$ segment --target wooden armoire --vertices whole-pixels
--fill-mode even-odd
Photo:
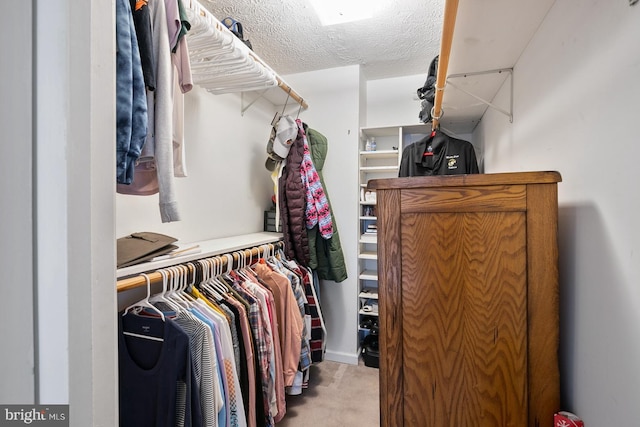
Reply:
[[[377,191],[379,302],[380,322],[380,395],[381,427],[417,426],[422,427],[543,427],[552,425],[554,413],[559,410],[558,317],[557,183],[562,180],[558,172],[510,173],[382,179],[369,181],[369,189]]]

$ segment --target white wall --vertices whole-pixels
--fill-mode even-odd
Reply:
[[[117,356],[116,296],[113,285],[115,281],[114,209],[115,173],[115,63],[113,55],[115,47],[114,4],[112,0],[94,0],[90,2],[65,2],[64,9],[68,22],[73,22],[73,30],[83,37],[67,37],[67,43],[59,46],[59,53],[68,59],[67,126],[68,130],[66,152],[67,204],[64,208],[69,226],[67,242],[68,278],[57,285],[68,289],[69,389],[70,418],[72,427],[90,426],[99,427],[116,426],[118,417]],[[55,251],[46,256],[59,257]],[[51,188],[57,183],[51,182],[47,188]],[[47,135],[42,135],[46,142]]]
[[[377,127],[407,125],[421,124],[418,116],[421,109],[421,102],[417,96],[417,89],[423,85],[427,75],[411,75],[395,78],[372,80],[366,82],[366,117],[363,126],[372,127]],[[453,130],[440,127],[444,132],[453,137],[474,143],[479,164],[482,159],[482,147],[475,144],[471,134],[463,133],[457,133]],[[414,138],[408,142],[416,142],[419,138]]]
[[[6,276],[3,283],[2,370],[0,402],[22,404],[70,404],[71,426],[112,426],[117,424],[117,377],[114,273],[113,214],[115,113],[113,0],[98,0],[76,4],[63,0],[12,3],[7,11],[13,18],[1,30],[3,40],[9,40],[0,70],[0,97],[3,107],[0,123],[6,138],[0,146],[1,157],[6,161],[1,171],[0,194],[3,199],[0,228],[3,245],[2,269]],[[64,29],[67,22],[74,22],[73,28],[83,37],[69,37]]]
[[[612,2],[575,0],[557,0],[537,33],[514,69],[514,121],[511,125],[503,115],[488,110],[473,136],[484,143],[486,172],[538,170],[558,170],[564,178],[559,187],[560,220],[559,225],[561,306],[561,371],[563,408],[578,413],[588,426],[640,424],[640,262],[640,225],[638,221],[640,169],[637,162],[640,152],[638,141],[638,115],[640,111],[640,6],[630,7],[627,1]]]
[[[328,152],[323,171],[324,179],[340,235],[341,244],[348,272],[348,278],[342,282],[322,281],[320,293],[321,306],[328,332],[326,359],[354,364],[358,361],[357,322],[357,260],[358,216],[358,175],[357,168],[359,120],[360,114],[360,71],[358,66],[352,66],[285,76],[285,80],[308,101],[310,108],[299,117],[312,128],[326,136],[328,141]]]
[[[420,101],[417,95],[417,89],[423,86],[426,79],[426,75],[413,75],[402,77],[367,81],[366,122],[363,126],[374,127],[406,125],[417,124],[421,123],[418,117],[421,107]]]
[[[116,195],[116,237],[122,237],[136,231],[152,231],[174,236],[184,243],[263,231],[263,212],[271,207],[272,184],[269,171],[265,168],[266,148],[271,129],[271,121],[277,108],[262,99],[241,115],[242,101],[240,94],[214,95],[195,84],[193,90],[187,93],[185,99],[185,136],[187,177],[175,179],[177,198],[182,221],[161,224],[158,206],[158,195],[144,196]]]
[[[3,59],[0,65],[0,98],[3,103],[0,125],[4,137],[0,145],[0,158],[4,160],[0,171],[0,238],[2,242],[2,256],[0,260],[0,269],[4,274],[2,286],[3,320],[0,325],[0,337],[2,341],[0,348],[0,402],[4,404],[35,403],[36,386],[34,377],[35,359],[34,349],[33,268],[33,200],[32,158],[33,124],[32,47],[33,39],[31,15],[33,7],[31,2],[6,3],[7,11],[13,18],[0,27],[0,40],[14,40],[6,44]],[[6,104],[4,100],[11,100],[11,105]]]
[[[64,0],[39,1],[37,12],[37,63],[46,65],[37,69],[37,175],[37,201],[38,323],[38,365],[39,401],[48,404],[69,404],[69,377],[68,288],[60,283],[67,283],[68,273],[68,262],[67,251],[59,249],[67,247],[67,235],[69,231],[67,224],[67,147],[68,131],[67,127],[69,82],[69,59],[66,45],[69,35],[68,14]]]

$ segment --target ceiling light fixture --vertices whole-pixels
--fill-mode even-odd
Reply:
[[[374,10],[378,8],[379,1],[367,0],[309,0],[317,14],[323,26],[333,25],[367,19],[373,17]]]

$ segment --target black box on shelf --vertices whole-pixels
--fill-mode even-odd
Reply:
[[[278,223],[278,230],[276,230],[276,213],[275,209],[272,210],[264,211],[264,231],[271,232],[281,231],[282,230],[281,226],[281,222],[280,218],[277,219]]]

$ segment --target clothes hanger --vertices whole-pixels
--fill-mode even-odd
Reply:
[[[181,310],[189,310],[189,304],[181,298],[177,291],[180,287],[181,288],[184,276],[184,271],[185,267],[182,265],[177,265],[169,268],[172,273],[172,276],[169,287],[169,290],[167,294],[167,298],[174,302]]]
[[[248,261],[246,266],[244,269],[245,274],[248,276],[255,276],[255,272],[251,269],[254,264],[253,251],[252,249],[248,249],[248,255],[249,261]],[[260,251],[258,249],[258,260],[260,256]]]
[[[283,259],[287,259],[286,255],[284,252],[284,248],[282,247],[280,247],[278,251],[276,253],[276,259],[280,259],[279,260]]]
[[[226,266],[226,273],[229,274],[233,269],[233,264],[234,260],[232,255],[227,253],[227,254],[222,255],[227,259]]]
[[[270,261],[275,258],[276,254],[276,249],[277,251],[276,245],[272,244],[269,244],[269,249],[268,256],[266,256],[266,260],[269,261]]]
[[[255,276],[257,276],[256,268],[255,267],[256,264],[263,264],[263,265],[267,264],[269,255],[270,253],[270,246],[267,244],[263,244],[265,245],[261,245],[258,249],[258,257],[255,263],[250,266],[251,273]]]
[[[226,269],[220,277],[223,281],[225,280],[229,280],[233,281],[234,279],[233,275],[235,274],[234,265],[235,260],[234,255],[238,258],[238,266],[240,262],[240,256],[236,252],[232,254],[224,254],[224,257],[227,258]]]
[[[216,268],[214,277],[212,279],[211,283],[218,291],[221,295],[225,295],[229,293],[229,289],[222,279],[223,269],[223,263],[222,258],[218,257],[216,259]],[[231,262],[234,260],[231,256]]]
[[[274,72],[257,61],[251,54],[249,48],[235,37],[231,31],[223,25],[196,1],[191,0],[187,9],[187,13],[192,25],[188,35],[191,66],[193,81],[212,93],[223,93],[252,90],[260,90],[278,85],[278,80]]]
[[[423,157],[430,157],[434,156],[433,148],[431,143],[436,136],[440,131],[440,124],[434,124],[443,116],[444,112],[441,108],[441,113],[439,117],[433,118],[432,125],[432,130],[427,141],[427,147],[423,153]],[[433,107],[431,112],[432,118],[435,112]]]
[[[298,119],[301,111],[302,110],[302,106],[304,102],[304,100],[302,97],[299,103],[300,104],[299,107],[298,112],[296,116],[296,119]]]
[[[252,280],[248,274],[247,273],[247,268],[249,264],[252,259],[252,254],[250,249],[249,252],[249,256],[250,260],[248,263],[247,260],[247,254],[245,250],[239,252],[239,256],[242,258],[241,266],[236,270],[239,275],[246,280],[250,281]]]
[[[258,261],[256,262],[261,262],[267,259],[270,251],[270,248],[268,244],[264,244],[259,247],[258,257]]]
[[[434,134],[439,127],[439,123],[444,114],[444,110],[440,107],[440,115],[436,117],[435,114],[435,106],[433,106],[430,113],[432,120],[432,134]],[[440,89],[441,90],[445,88]]]
[[[215,274],[216,276],[214,260],[211,258],[204,260],[207,267],[207,278],[201,284],[201,288],[209,294],[218,301],[224,299],[220,292],[215,286]]]
[[[147,274],[141,273],[140,275],[144,277],[146,282],[147,288],[147,294],[145,298],[131,305],[124,310],[123,316],[125,316],[131,309],[136,308],[148,308],[160,315],[163,321],[165,321],[164,313],[154,306],[151,303],[149,299],[151,295],[150,280]]]
[[[191,304],[195,301],[192,295],[189,294],[188,290],[194,286],[196,279],[196,266],[193,262],[188,262],[184,268],[185,269],[183,277],[182,286],[176,291],[177,295],[183,299],[191,308]],[[193,272],[192,278],[190,282],[188,280],[188,276],[191,269]]]
[[[240,252],[242,251],[237,251],[233,253],[234,262],[235,260],[236,264],[234,267],[233,265],[231,269],[228,269],[227,274],[228,277],[237,279],[238,277],[242,278],[239,273],[239,271],[242,267],[244,262],[244,255]]]
[[[248,264],[246,251],[238,251],[239,263],[238,267],[235,271],[238,276],[244,281],[250,283],[254,281],[247,272]],[[249,249],[249,255],[251,255],[251,251]]]
[[[174,278],[167,294],[167,298],[174,302],[182,310],[188,310],[191,306],[190,302],[185,299],[180,291],[183,288],[185,280],[185,276],[188,272],[187,266],[182,265],[178,265],[171,268],[174,273]]]
[[[220,256],[226,258],[226,263],[221,263],[221,269],[218,278],[222,283],[226,285],[224,282],[224,278],[229,277],[233,269],[234,258],[232,254],[227,253]],[[224,270],[223,268],[223,264],[225,268]]]
[[[174,303],[168,300],[167,296],[168,288],[168,272],[164,269],[158,270],[162,277],[162,291],[153,295],[149,298],[149,302],[152,304],[159,302],[163,302],[169,306],[172,310],[177,311]]]
[[[285,105],[284,103],[283,109],[281,115],[282,116],[284,115],[288,101],[290,97],[291,92],[291,88],[289,88],[287,92],[287,96],[285,100]]]
[[[150,303],[149,298],[151,293],[150,286],[150,279],[146,274],[142,273],[141,276],[143,276],[145,279],[147,287],[147,294],[145,298],[131,305],[124,310],[123,317],[128,314],[129,310],[136,308],[148,308],[154,311],[159,315],[163,322],[166,320],[163,312],[158,309]],[[156,341],[163,342],[164,340],[163,338],[151,336],[144,335],[126,331],[122,331],[124,335]]]

